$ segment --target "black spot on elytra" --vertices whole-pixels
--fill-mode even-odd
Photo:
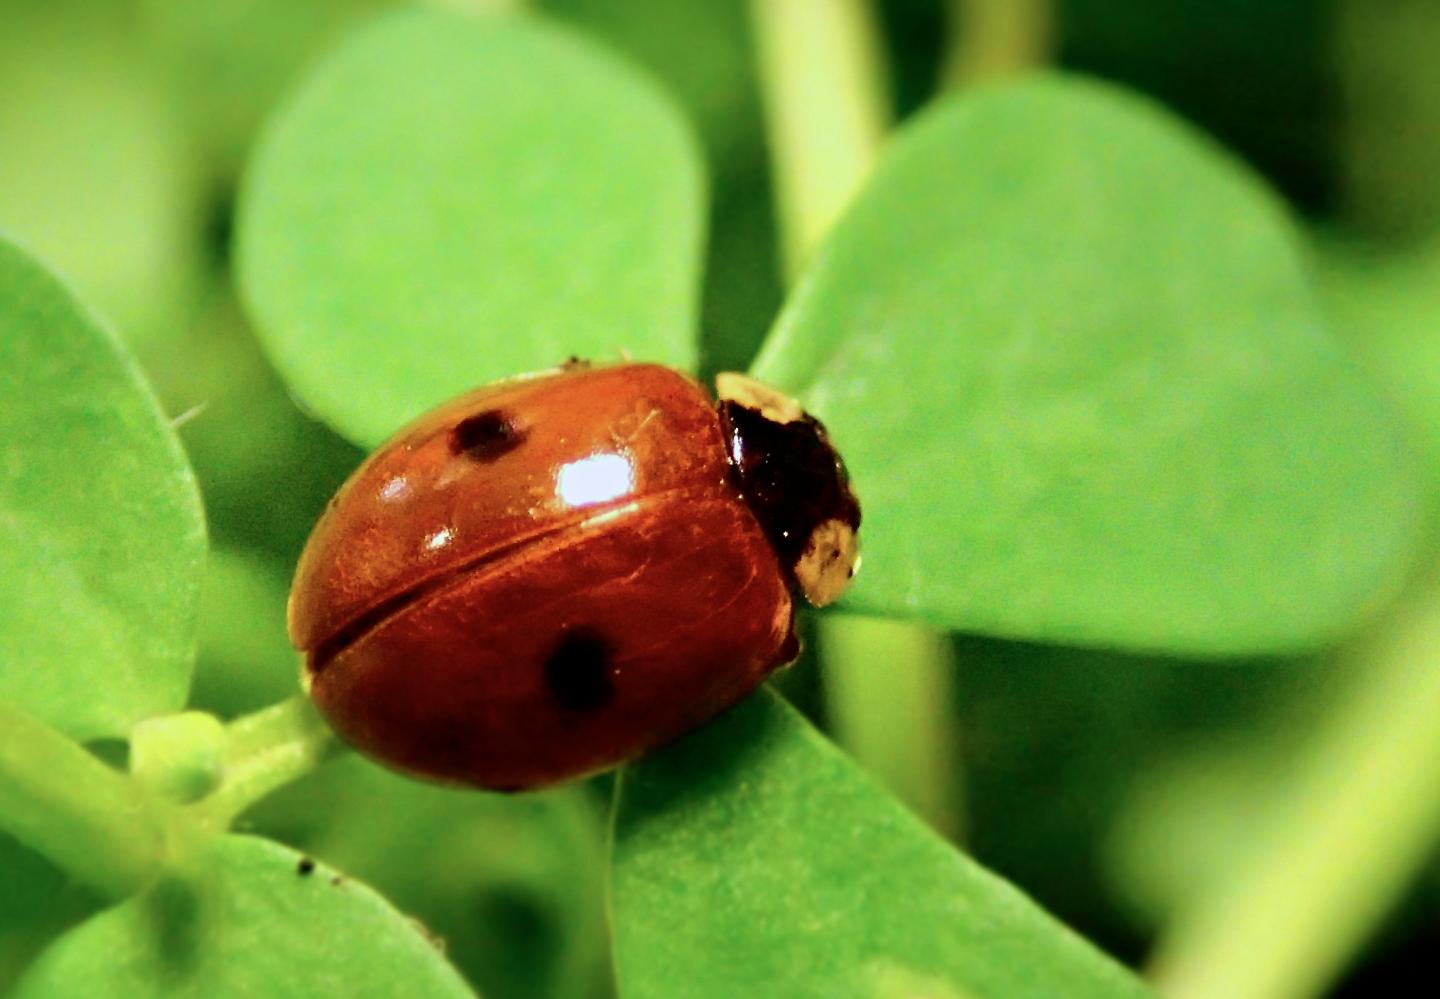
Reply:
[[[315,861],[308,857],[304,857],[299,860],[297,864],[297,873],[302,876],[307,876],[313,873],[315,869]]]
[[[487,410],[466,418],[456,425],[451,435],[452,451],[478,461],[491,462],[512,451],[523,443],[526,435],[510,416],[499,410]]]
[[[610,669],[611,652],[606,643],[595,634],[584,631],[575,631],[566,635],[549,656],[544,665],[546,687],[555,703],[564,710],[593,711],[607,705],[614,693]]]

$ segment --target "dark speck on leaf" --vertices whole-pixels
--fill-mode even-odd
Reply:
[[[307,876],[314,872],[315,866],[315,860],[305,857],[300,859],[297,865],[297,873],[302,876]]]

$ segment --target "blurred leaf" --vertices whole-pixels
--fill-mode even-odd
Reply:
[[[654,73],[690,113],[715,168],[723,172],[733,161],[748,159],[763,141],[758,92],[748,30],[748,12],[745,0],[706,0],[700,3],[675,3],[671,0],[634,0],[620,5],[606,0],[542,0],[540,7],[561,16],[608,43]]]
[[[1293,201],[1311,209],[1324,209],[1333,195],[1335,123],[1333,5],[1319,5],[1310,0],[1169,0],[1162,4],[1105,0],[1064,0],[1056,3],[1059,52],[1067,68],[1108,79],[1148,94],[1202,128],[1261,171]]]
[[[170,411],[187,415],[179,431],[200,482],[212,535],[218,544],[269,553],[284,563],[287,575],[328,499],[363,457],[363,453],[298,408],[262,354],[232,295],[220,288],[184,337],[173,344],[165,356],[146,365]],[[264,494],[264,502],[257,502],[257,491]]]
[[[755,367],[757,376],[798,392],[828,423],[866,505],[867,560],[856,589],[856,606],[897,614],[919,613],[949,627],[1013,637],[1207,655],[1281,651],[1318,645],[1353,627],[1393,591],[1417,547],[1417,492],[1398,426],[1321,327],[1286,222],[1265,192],[1228,160],[1156,109],[1115,90],[1078,80],[1042,78],[944,103],[900,132],[876,174],[806,274]]]
[[[702,318],[702,362],[705,373],[746,370],[759,348],[782,300],[777,233],[771,207],[771,194],[763,161],[745,174],[716,179]]]
[[[1430,0],[1390,0],[1382,5],[1366,0],[1339,0],[1330,19],[1311,18],[1328,26],[1341,100],[1339,139],[1339,167],[1346,220],[1371,232],[1391,237],[1422,236],[1435,233],[1440,226],[1440,63],[1434,56],[1440,43],[1440,9]]]
[[[200,273],[203,217],[197,165],[167,94],[149,65],[134,32],[128,29],[122,3],[23,3],[0,0],[0,142],[0,226],[25,242],[62,272],[112,318],[125,341],[138,348],[170,332],[183,320]]]
[[[1435,336],[1440,324],[1440,243],[1388,253],[1351,245],[1331,235],[1316,241],[1316,258],[1319,289],[1331,321],[1378,380],[1392,394],[1410,418],[1426,462],[1432,491],[1440,496],[1440,337]]]
[[[99,905],[95,897],[67,879],[57,868],[8,836],[0,834],[0,994],[8,995],[12,984],[28,964],[55,935],[91,913]]]
[[[278,794],[249,815],[258,829],[277,832],[375,887],[445,941],[446,954],[489,999],[556,999],[591,995],[604,967],[605,935],[601,889],[604,832],[600,812],[586,786],[513,797],[431,785],[391,773],[351,755]]]
[[[779,267],[760,97],[746,0],[708,0],[702,3],[675,3],[671,0],[631,0],[620,5],[609,0],[544,0],[543,6],[601,38],[654,73],[688,111],[708,154],[712,191],[701,322],[702,372],[746,369],[781,302]]]
[[[406,11],[380,19],[324,62],[268,129],[248,176],[240,213],[240,277],[263,339],[289,383],[317,412],[357,442],[375,444],[417,413],[467,387],[524,371],[554,366],[572,354],[611,358],[624,349],[643,359],[693,367],[703,199],[697,151],[683,123],[660,94],[617,60],[567,32],[530,20],[475,20],[428,11]]]
[[[1300,739],[1275,739],[1259,731],[1250,739],[1218,740],[1152,763],[1137,779],[1129,797],[1112,815],[1113,827],[1105,845],[1109,895],[1137,912],[1151,928],[1163,925],[1167,918],[1228,873],[1243,858],[1284,797],[1290,774],[1284,764],[1293,760]]]
[[[1277,704],[1264,688],[1268,684],[1247,683],[1242,691],[1247,725],[1221,730],[1212,727],[1205,738],[1175,738],[1177,721],[1153,705],[1147,714],[1170,737],[1157,741],[1146,767],[1132,767],[1135,779],[1124,801],[1114,802],[1105,846],[1110,895],[1144,915],[1151,926],[1225,877],[1243,860],[1289,802],[1297,765],[1309,740],[1352,700],[1370,666],[1345,658],[1286,664],[1283,670],[1304,681]],[[1347,241],[1335,232],[1317,236],[1314,249],[1320,298],[1335,329],[1410,417],[1427,468],[1432,494],[1440,497],[1440,343],[1433,334],[1440,320],[1440,246],[1419,246],[1388,252]],[[1188,720],[1205,715],[1212,694],[1196,688],[1183,709]],[[1116,721],[1089,726],[1090,731],[1134,731],[1135,722]],[[1036,754],[1031,743],[1016,753]],[[998,829],[996,839],[1014,839]]]
[[[192,129],[203,141],[223,174],[237,169],[262,118],[310,56],[361,17],[390,4],[390,0],[213,0],[201,4],[184,0],[140,0],[143,24]]]
[[[0,240],[0,437],[6,444],[0,460],[0,696],[80,740],[121,734],[146,716],[182,707],[192,670],[199,577],[205,542],[202,515],[193,477],[173,433],[137,369],[114,340],[53,277],[11,245]]]
[[[1398,903],[1433,853],[1440,834],[1440,572],[1433,566],[1391,610],[1382,624],[1343,653],[1354,681],[1283,762],[1284,781],[1239,855],[1205,884],[1170,921],[1148,964],[1160,992],[1175,999],[1244,996],[1260,999],[1294,999],[1325,994]]]
[[[473,995],[424,933],[369,888],[348,878],[335,883],[336,872],[318,864],[306,875],[299,854],[268,840],[231,836],[216,840],[200,860],[201,868],[192,879],[165,878],[140,895],[92,919],[57,940],[23,978],[16,996],[102,995],[116,997],[194,996],[208,999],[263,996],[468,996]]]
[[[192,706],[229,718],[259,710],[298,693],[300,669],[298,653],[291,647],[286,630],[287,579],[277,565],[247,553],[218,547],[210,552],[201,601],[199,654],[191,699]]]
[[[1125,879],[1137,866],[1117,871],[1113,864],[1118,827],[1135,821],[1130,812],[1146,789],[1164,781],[1175,758],[1249,740],[1279,755],[1290,743],[1277,738],[1272,748],[1266,737],[1302,730],[1308,720],[1296,707],[1311,705],[1329,685],[1329,674],[1317,661],[1253,660],[1195,661],[965,637],[956,639],[956,709],[963,742],[968,823],[966,847],[980,862],[1030,891],[1047,909],[1111,951],[1138,960],[1156,926],[1146,918],[1153,910],[1128,903],[1161,894],[1169,885],[1132,885]],[[1226,818],[1209,816],[1187,834],[1222,837],[1230,826]],[[1191,844],[1177,841],[1168,862],[1179,865]]]
[[[767,691],[745,702],[708,727],[625,771],[617,796],[612,901],[618,981],[625,997],[904,995],[897,983],[928,982],[932,995],[972,997],[1145,996],[1144,986],[1035,907],[1022,895],[951,848],[881,791],[779,699]]]

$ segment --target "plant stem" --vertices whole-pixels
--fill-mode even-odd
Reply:
[[[970,85],[1039,66],[1048,62],[1053,44],[1054,24],[1053,0],[949,0],[948,45],[941,74],[944,87],[956,87]]]
[[[954,664],[951,644],[945,634],[906,622],[846,614],[825,615],[820,621],[820,649],[823,663],[828,720],[837,740],[880,782],[943,835],[956,841],[962,834],[961,784],[957,727],[954,723]]]
[[[758,52],[760,78],[767,111],[767,133],[771,149],[783,258],[787,274],[792,280],[851,199],[870,170],[888,124],[887,102],[881,83],[879,49],[867,0],[751,0],[750,8]]]
[[[864,0],[752,0],[751,9],[758,44],[784,261],[792,282],[873,168],[889,122],[873,15]],[[960,823],[954,767],[956,740],[949,691],[953,681],[950,647],[941,634],[920,625],[847,616],[822,619],[822,655],[828,708],[835,738],[899,797],[946,834],[956,834]]]
[[[1154,957],[1152,975],[1161,992],[1173,999],[1292,999],[1320,995],[1360,947],[1429,855],[1440,830],[1440,587],[1432,587],[1408,603],[1360,652],[1358,684],[1297,766],[1285,803],[1233,874],[1181,912]]]
[[[323,762],[339,747],[332,730],[303,694],[233,722],[227,728],[226,750],[220,784],[214,792],[187,810],[203,828],[213,832],[223,831],[243,811],[266,795],[306,774]]]
[[[0,703],[0,827],[78,880],[109,898],[122,898],[141,888],[157,870],[166,852],[166,808],[152,799],[136,781],[110,768],[61,732],[13,708]]]

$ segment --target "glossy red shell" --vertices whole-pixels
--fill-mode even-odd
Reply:
[[[735,486],[714,402],[688,377],[655,365],[563,371],[502,383],[456,399],[403,430],[356,471],[321,518],[300,561],[290,603],[290,637],[306,654],[311,696],[341,734],[359,749],[389,765],[421,775],[496,788],[535,787],[603,770],[674,737],[733,703],[795,654],[791,597],[775,552]]]

